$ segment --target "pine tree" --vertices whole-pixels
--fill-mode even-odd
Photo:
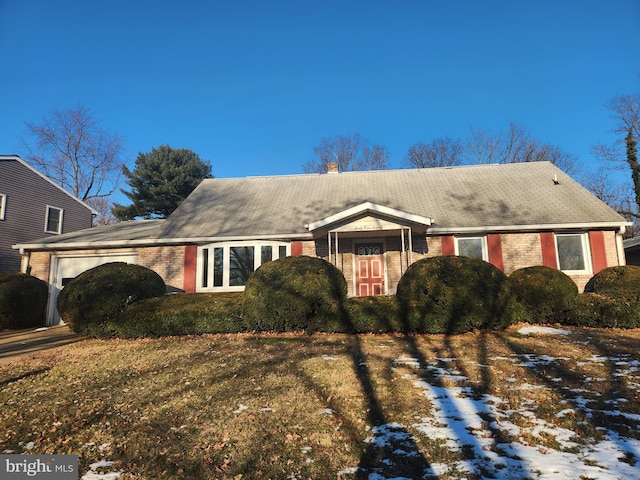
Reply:
[[[115,204],[111,211],[118,220],[129,220],[139,217],[147,219],[152,218],[167,218],[178,206],[197,186],[204,178],[212,178],[211,165],[203,160],[195,153],[188,149],[172,149],[168,144],[155,148],[149,153],[140,153],[136,159],[133,171],[123,166],[123,173],[132,191],[121,190],[133,203],[127,206]]]

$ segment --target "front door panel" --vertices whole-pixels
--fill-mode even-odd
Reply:
[[[384,268],[384,257],[382,244],[360,244],[356,246],[355,263],[355,292],[357,296],[383,295],[385,293],[384,282],[385,275]]]

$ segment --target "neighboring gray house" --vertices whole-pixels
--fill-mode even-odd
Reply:
[[[404,271],[419,259],[441,255],[461,255],[482,258],[508,274],[521,268],[542,264],[565,271],[581,290],[594,274],[606,267],[625,264],[622,237],[627,221],[550,162],[497,165],[480,165],[443,168],[391,170],[204,180],[166,221],[129,222],[15,245],[23,255],[23,269],[30,268],[33,275],[52,283],[51,303],[65,279],[75,276],[86,266],[121,259],[154,269],[172,287],[191,292],[243,291],[247,277],[263,263],[288,255],[318,256],[337,266],[345,274],[350,296],[393,294]]]
[[[631,265],[640,266],[640,237],[632,237],[624,240],[624,249],[625,251],[627,264]]]
[[[13,244],[26,242],[47,236],[54,236],[77,230],[90,228],[96,211],[56,184],[15,155],[0,156],[0,271],[19,271],[21,263],[20,253],[12,248]]]

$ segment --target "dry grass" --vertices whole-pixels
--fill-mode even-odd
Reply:
[[[87,340],[0,367],[0,452],[78,454],[83,471],[101,458],[115,463],[109,470],[124,472],[120,479],[289,478],[333,479],[344,469],[381,461],[365,442],[373,426],[394,422],[408,427],[426,464],[452,463],[465,456],[465,451],[456,453],[441,447],[442,441],[410,430],[417,419],[431,416],[433,406],[408,378],[419,378],[444,387],[469,387],[474,395],[493,395],[504,400],[503,409],[513,408],[510,422],[525,426],[529,420],[517,407],[528,404],[537,417],[558,427],[578,431],[585,438],[598,438],[603,427],[638,439],[638,425],[627,418],[604,415],[614,399],[625,413],[640,415],[640,373],[637,369],[620,376],[619,358],[637,358],[640,345],[640,330],[577,330],[570,336],[521,336],[514,327],[506,332],[446,336],[230,335],[150,340]],[[545,448],[560,448],[554,436],[526,434],[520,439]],[[590,415],[574,407],[577,401],[589,401]],[[492,434],[487,418],[487,436]]]

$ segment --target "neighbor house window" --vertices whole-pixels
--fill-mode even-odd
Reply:
[[[456,255],[474,258],[478,258],[483,260],[488,261],[488,253],[486,237],[456,237],[455,241]]]
[[[219,290],[234,291],[243,290],[250,275],[263,264],[287,256],[290,251],[289,245],[278,242],[238,242],[234,243],[217,244],[198,247],[197,277],[198,283],[196,287],[197,291],[214,291]]]
[[[587,273],[590,271],[590,261],[588,243],[588,238],[586,233],[570,233],[566,234],[555,234],[558,264],[559,269],[563,271]]]
[[[4,220],[5,218],[6,204],[6,195],[4,194],[0,194],[0,220]]]
[[[62,231],[63,213],[63,209],[57,208],[58,207],[47,206],[46,211],[46,215],[45,232],[48,233],[60,234]]]

